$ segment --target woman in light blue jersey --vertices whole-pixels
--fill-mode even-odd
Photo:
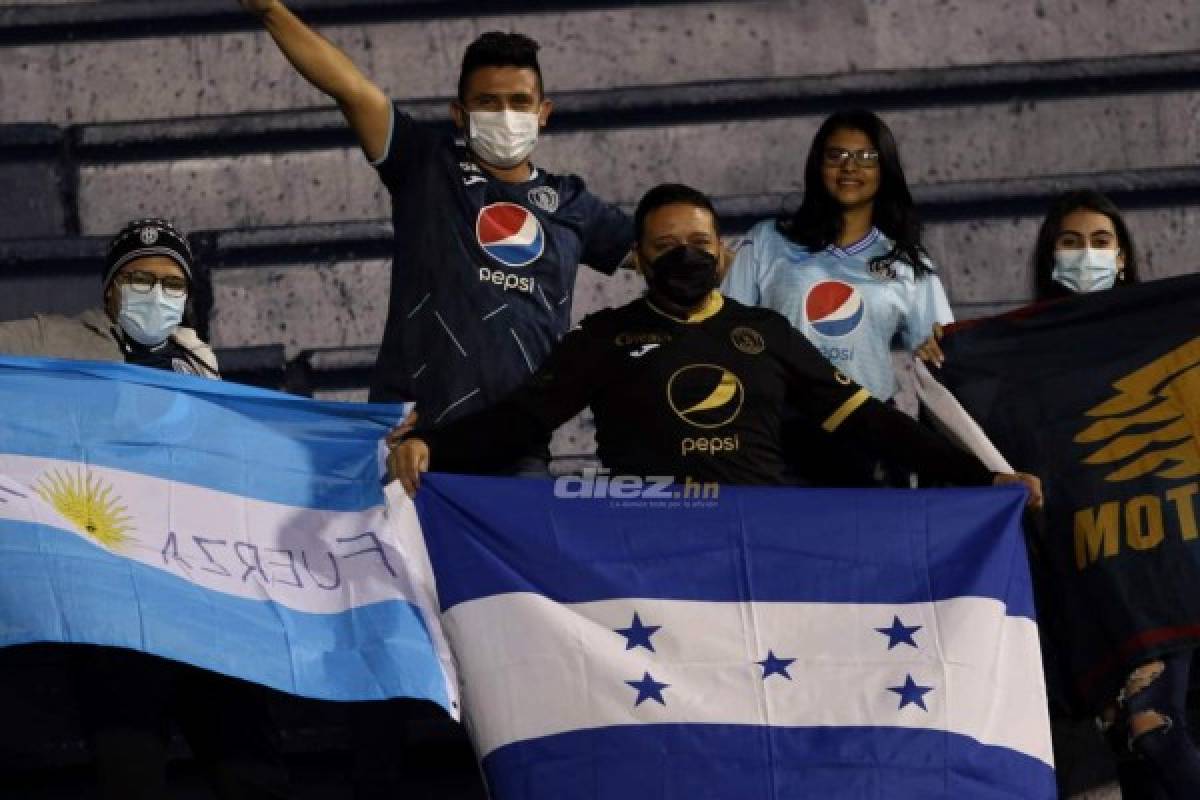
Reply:
[[[952,314],[943,288],[921,243],[921,228],[901,165],[894,136],[885,123],[871,111],[855,110],[834,113],[819,127],[806,160],[804,201],[792,216],[758,223],[738,251],[721,288],[725,294],[746,304],[764,306],[782,313],[837,367],[881,400],[890,401],[898,388],[890,351],[895,341],[911,352],[929,336],[934,324],[952,322]],[[871,486],[881,482],[908,485],[908,475],[887,476],[870,458],[832,448],[825,440],[790,441],[790,450],[816,449],[828,453],[821,474],[798,474],[803,481],[827,485]],[[785,425],[785,437],[801,436],[798,426]]]
[[[804,201],[792,216],[756,224],[736,256],[723,285],[724,293],[746,304],[766,306],[783,314],[835,365],[881,400],[890,400],[898,387],[890,354],[894,341],[912,352],[929,336],[934,324],[952,322],[952,314],[942,285],[921,242],[921,228],[902,168],[894,136],[885,123],[871,111],[855,110],[834,113],[819,127],[806,160]]]

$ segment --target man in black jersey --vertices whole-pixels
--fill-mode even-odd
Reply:
[[[1023,482],[1030,488],[1032,503],[1041,504],[1038,479],[1025,475],[993,475],[982,463],[883,404],[829,364],[785,318],[771,310],[744,306],[716,292],[721,250],[715,211],[704,194],[682,185],[662,185],[645,194],[635,214],[636,257],[650,287],[646,296],[625,306],[593,314],[564,338],[532,380],[495,407],[441,426],[420,426],[392,451],[391,468],[410,493],[416,491],[421,471],[483,471],[548,433],[590,404],[596,419],[598,455],[606,467],[621,475],[673,475],[676,480],[771,485],[786,482],[780,429],[783,412],[789,404],[814,425],[839,436],[846,435],[902,466],[919,469],[942,481],[962,485]],[[802,459],[820,461],[822,452],[801,455]]]
[[[461,140],[448,131],[430,129],[403,112],[334,45],[307,27],[279,0],[241,0],[245,8],[257,13],[285,56],[311,84],[336,100],[391,196],[395,237],[389,313],[369,395],[374,402],[415,401],[419,417],[432,423],[446,422],[496,403],[532,375],[568,327],[576,270],[581,262],[611,274],[627,254],[633,230],[626,214],[590,194],[579,177],[554,175],[533,165],[529,157],[553,107],[545,95],[535,42],[517,33],[485,33],[467,48],[451,114]],[[545,442],[528,441],[522,456],[545,450]]]

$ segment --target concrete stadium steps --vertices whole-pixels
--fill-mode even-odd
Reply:
[[[0,237],[18,235],[26,237],[62,235],[78,228],[74,187],[78,169],[65,158],[65,132],[56,126],[43,124],[0,125],[0,185],[4,190],[0,203]]]
[[[523,30],[541,41],[549,91],[752,77],[835,74],[840,72],[1160,53],[1195,48],[1200,11],[1192,0],[1161,0],[1151,10],[1140,4],[1111,4],[1102,13],[1076,0],[1003,0],[992,3],[948,4],[938,0],[884,0],[868,3],[814,3],[801,0],[707,3],[429,2],[319,1],[293,4],[396,97],[442,96],[455,85],[463,45],[484,29]],[[312,107],[325,101],[296,75],[249,16],[241,15],[233,2],[172,0],[170,15],[152,0],[119,1],[28,10],[0,9],[0,76],[0,90],[6,98],[0,120],[69,123],[145,119]]]
[[[220,346],[240,347],[271,342],[285,344],[290,355],[304,348],[378,344],[382,335],[389,287],[389,260],[383,259],[342,261],[326,260],[214,268],[213,341]],[[962,318],[984,316],[1028,302],[1032,296],[1031,253],[1044,203],[1030,206],[1030,216],[946,221],[929,224],[926,238],[957,314]],[[1143,259],[1143,274],[1149,279],[1195,271],[1195,253],[1200,252],[1200,202],[1190,207],[1132,209],[1126,214]],[[609,278],[586,268],[580,270],[573,302],[575,320],[602,308],[625,303],[642,292],[642,280],[630,271]]]
[[[747,101],[741,104],[702,100],[723,88],[721,84],[678,87],[639,97],[639,89],[567,97],[565,123],[545,136],[536,156],[550,170],[579,172],[600,196],[632,203],[647,186],[666,180],[686,180],[719,195],[798,191],[803,183],[803,161],[809,140],[832,103],[862,102],[880,108],[896,133],[911,183],[1015,179],[1106,170],[1165,168],[1198,163],[1200,152],[1200,54],[1168,57],[1177,89],[1147,93],[1142,83],[1152,72],[1114,81],[1124,92],[1091,96],[1037,96],[1054,82],[1031,80],[1025,89],[989,82],[1010,69],[977,70],[941,94],[942,106],[904,107],[929,76],[919,72],[873,76],[881,86],[811,99],[803,83],[746,82],[737,86]],[[387,195],[356,145],[329,146],[329,140],[346,134],[334,115],[320,114],[307,118],[226,118],[162,125],[91,126],[77,131],[79,222],[84,233],[108,232],[139,213],[165,213],[203,229],[377,218],[387,214]],[[441,102],[414,106],[421,118],[441,117]],[[602,127],[595,117],[611,108]],[[871,83],[859,75],[845,83]],[[620,126],[627,111],[632,127]]]
[[[554,94],[554,130],[559,131],[716,120],[812,114],[857,103],[876,108],[938,107],[998,101],[1196,89],[1200,84],[1200,52],[1193,50],[1165,54],[898,70],[868,70],[807,77],[760,77],[744,79],[696,80],[668,85],[611,86],[598,89],[565,91]],[[81,124],[75,146],[93,159],[119,160],[122,150],[131,149],[144,158],[217,153],[229,148],[268,152],[278,149],[281,139],[352,144],[354,138],[334,106],[323,109],[296,109],[283,112],[251,112],[135,122]],[[420,121],[447,122],[448,97],[401,99],[406,110]]]
[[[223,268],[214,271],[214,312],[211,325],[214,344],[225,347],[241,347],[280,342],[291,354],[310,347],[337,347],[377,344],[382,336],[390,280],[388,260],[374,260]],[[963,318],[985,316],[1030,301],[1032,282],[1029,260],[1040,217],[941,222],[929,226],[928,241],[957,314]],[[1200,207],[1130,211],[1127,217],[1141,248],[1146,278],[1165,277],[1194,270],[1193,258],[1200,244]],[[576,319],[603,308],[624,303],[642,293],[642,280],[629,271],[610,278],[584,268],[580,272],[573,304]]]
[[[347,226],[321,225],[247,231],[199,232],[191,237],[199,261],[211,271],[215,303],[210,325],[214,346],[226,348],[282,345],[289,360],[305,349],[378,345],[382,332],[388,296],[390,254],[388,225],[382,221]],[[1001,212],[971,208],[971,185],[959,186],[958,203],[946,197],[928,207],[926,241],[960,318],[981,316],[1028,302],[1032,289],[1029,255],[1052,182],[1017,183]],[[103,237],[70,239],[0,241],[0,269],[5,275],[7,316],[20,317],[39,309],[72,314],[92,303],[104,245]],[[1190,205],[1145,205],[1136,189],[1138,173],[1119,175],[1078,176],[1060,186],[1096,187],[1110,191],[1124,207],[1141,255],[1144,278],[1153,279],[1195,271],[1195,253],[1200,251],[1200,193],[1193,193]],[[626,301],[641,292],[641,280],[629,271],[610,279],[585,268],[580,271],[574,301],[574,317]],[[785,198],[771,196],[719,199],[719,208],[728,212],[731,232],[743,230],[752,222],[770,216]],[[1006,185],[975,186],[994,202]],[[1122,184],[1136,187],[1128,196],[1121,193]],[[965,208],[971,214],[964,219],[954,215]]]

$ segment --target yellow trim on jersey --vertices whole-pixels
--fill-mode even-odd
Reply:
[[[861,389],[846,401],[822,423],[822,428],[827,432],[832,433],[838,429],[851,414],[863,405],[871,396],[868,390],[864,388]]]
[[[723,308],[724,298],[718,290],[713,290],[701,306],[697,309],[688,313],[687,317],[683,319],[670,314],[654,305],[647,296],[646,300],[647,304],[653,311],[674,321],[692,324],[698,323],[713,317]]]

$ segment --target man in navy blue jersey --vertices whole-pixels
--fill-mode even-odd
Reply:
[[[581,262],[609,274],[625,257],[633,236],[628,216],[589,193],[578,176],[554,176],[532,165],[530,155],[553,107],[545,96],[535,42],[521,34],[492,32],[480,36],[465,52],[457,97],[449,109],[461,138],[425,128],[403,113],[331,43],[310,29],[278,0],[242,0],[243,6],[259,15],[284,54],[304,77],[338,103],[392,197],[395,245],[388,321],[370,389],[373,401],[413,401],[423,422],[444,423],[496,403],[532,375],[567,328],[577,267]]]

